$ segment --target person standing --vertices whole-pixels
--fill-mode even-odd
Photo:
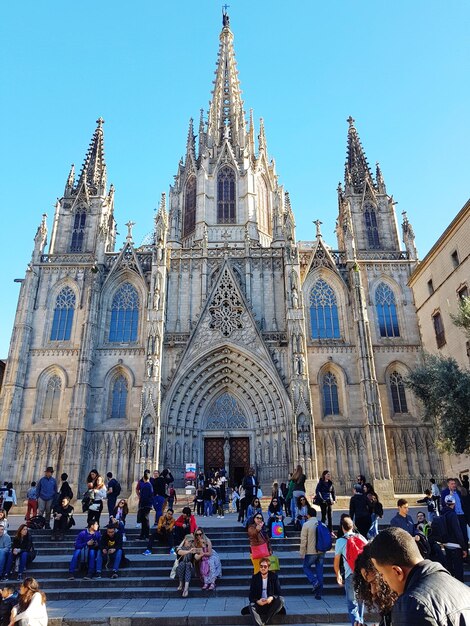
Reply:
[[[239,516],[243,524],[244,516],[249,504],[253,501],[253,498],[257,496],[258,486],[258,481],[255,475],[254,467],[251,467],[248,472],[248,473],[244,478],[242,484],[242,488],[244,492],[244,497],[241,499]]]
[[[107,492],[103,477],[98,474],[95,479],[93,483],[94,487],[90,489],[91,503],[88,510],[87,521],[88,525],[91,521],[95,520],[99,523],[102,510],[103,510],[103,502],[106,498]]]
[[[457,485],[457,478],[449,478],[447,482],[448,487],[441,492],[441,508],[445,506],[445,499],[447,495],[451,495],[455,501],[455,509],[461,529],[463,535],[467,542],[467,548],[468,546],[468,537],[467,522],[465,514],[463,508],[461,495],[458,490]]]
[[[113,477],[112,472],[108,472],[107,475],[108,482],[107,485],[107,503],[109,516],[113,515],[115,507],[116,507],[117,499],[121,491],[121,486],[117,479]]]
[[[37,512],[38,505],[37,490],[37,485],[36,481],[32,481],[30,487],[27,492],[27,508],[25,518],[26,522],[32,517],[36,516]]]
[[[270,561],[266,558],[262,558],[259,563],[260,571],[252,576],[249,594],[249,611],[255,625],[262,626],[269,623],[273,617],[284,609],[284,599],[281,594],[281,588],[277,574],[269,571]]]
[[[441,510],[441,502],[440,491],[435,479],[431,477],[430,481],[431,485],[431,494],[434,501],[437,514],[439,515]]]
[[[7,485],[7,489],[5,492],[3,503],[3,507],[8,516],[10,510],[13,505],[17,505],[17,501],[16,492],[13,487],[13,485],[10,481]]]
[[[293,519],[295,524],[297,512],[297,503],[299,498],[305,495],[305,488],[306,476],[301,465],[297,465],[296,469],[292,476],[292,480],[295,481],[294,488],[292,493],[291,508],[292,519]]]
[[[470,589],[464,584],[454,579],[441,564],[423,559],[414,540],[407,532],[400,528],[393,527],[382,530],[370,545],[370,554],[374,565],[391,589],[399,596],[392,609],[392,626],[441,626],[470,624]]]
[[[153,493],[153,489],[149,479],[149,475],[144,474],[143,481],[140,489],[137,521],[142,524],[139,539],[148,539],[149,537],[150,526],[149,517],[152,507],[152,503],[154,498]]]
[[[397,505],[398,511],[396,515],[392,518],[390,522],[390,526],[395,527],[401,528],[407,532],[414,537],[416,534],[416,530],[415,525],[412,518],[408,513],[409,507],[408,501],[403,498],[397,499]]]
[[[442,517],[445,519],[447,530],[447,540],[444,544],[447,564],[447,568],[454,577],[464,583],[463,560],[467,557],[468,547],[468,541],[465,541],[459,522],[458,517],[455,511],[455,497],[448,494],[445,498],[445,505],[441,512]]]
[[[364,624],[363,618],[364,610],[363,602],[359,602],[356,596],[353,583],[353,574],[355,562],[353,563],[348,553],[348,542],[352,542],[354,546],[360,537],[363,541],[364,546],[367,542],[365,538],[358,535],[353,532],[354,526],[353,520],[348,516],[344,516],[342,523],[343,537],[336,540],[335,548],[334,569],[338,585],[344,586],[346,596],[348,612],[352,626],[356,626],[359,624]],[[340,570],[341,558],[343,558],[344,572],[344,581]],[[356,557],[358,552],[356,549]]]
[[[324,524],[328,518],[327,525],[331,533],[333,528],[332,523],[332,505],[336,502],[336,498],[334,486],[331,480],[331,474],[329,470],[324,470],[316,487],[315,494],[315,503],[320,506],[322,516],[321,520]]]
[[[354,522],[360,534],[366,537],[372,523],[371,508],[369,504],[369,500],[364,490],[364,486],[358,483],[354,485],[354,495],[350,498],[349,509],[349,515]]]
[[[318,522],[316,518],[316,510],[310,506],[306,509],[308,518],[302,527],[300,539],[300,556],[303,561],[303,571],[312,586],[312,590],[315,594],[315,599],[321,600],[323,588],[323,579],[324,557],[325,553],[317,551],[316,546],[316,538]]]
[[[52,466],[48,466],[45,471],[45,475],[39,480],[37,486],[38,508],[38,514],[45,517],[45,528],[50,530],[50,522],[52,506],[58,490],[56,480],[53,476],[54,471]]]
[[[63,498],[67,498],[70,502],[72,500],[74,495],[72,490],[68,482],[68,473],[61,473],[61,485],[59,489],[59,494],[57,500],[60,502]]]

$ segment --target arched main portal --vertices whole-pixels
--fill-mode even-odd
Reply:
[[[162,421],[160,458],[181,477],[185,462],[195,462],[201,470],[209,461],[206,457],[206,445],[212,447],[213,461],[225,461],[223,446],[229,461],[229,470],[234,480],[249,464],[254,465],[261,482],[267,483],[284,477],[288,472],[291,428],[289,422],[291,411],[289,399],[272,365],[236,346],[225,345],[206,353],[198,359],[188,362],[184,370],[175,378],[162,405]],[[219,442],[210,441],[218,438]]]
[[[246,414],[241,405],[234,396],[228,390],[224,390],[213,401],[209,407],[203,423],[204,427],[202,435],[204,443],[204,469],[206,473],[215,470],[224,468],[230,484],[239,485],[250,466],[250,443],[253,444],[254,434]]]

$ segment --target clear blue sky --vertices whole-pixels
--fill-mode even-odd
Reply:
[[[405,209],[415,229],[420,256],[424,255],[469,197],[470,4],[466,1],[341,0],[284,2],[280,0],[229,0],[231,22],[246,111],[253,107],[255,118],[264,117],[270,155],[275,157],[280,180],[290,192],[297,225],[297,239],[313,239],[312,219],[321,218],[325,240],[335,248],[334,225],[337,209],[336,183],[343,178],[348,115],[353,116],[371,166],[380,161],[388,190],[398,202],[398,216]],[[25,0],[3,3],[0,27],[0,116],[2,147],[0,158],[1,262],[0,357],[7,356],[19,288],[12,279],[23,276],[32,251],[34,233],[45,211],[51,227],[54,201],[61,196],[71,162],[80,169],[97,117],[104,117],[108,181],[114,183],[120,248],[125,236],[124,222],[134,219],[136,243],[152,229],[153,212],[162,191],[167,191],[184,150],[189,118],[208,106],[218,46],[222,3],[211,0],[168,2],[162,0],[79,2]]]

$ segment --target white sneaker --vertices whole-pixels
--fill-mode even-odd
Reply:
[[[219,515],[217,515],[217,518],[219,519],[222,517]]]
[[[221,519],[224,519],[225,516],[224,517],[222,514]]]
[[[126,535],[123,535],[123,542],[126,542],[127,540],[127,539]]]

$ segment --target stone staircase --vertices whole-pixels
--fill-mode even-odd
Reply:
[[[51,606],[60,606],[66,602],[76,601],[77,606],[95,600],[110,601],[110,621],[102,622],[112,624],[113,602],[128,600],[152,601],[181,600],[176,590],[177,582],[168,578],[174,558],[168,549],[156,546],[152,556],[143,556],[146,542],[138,539],[139,529],[129,528],[126,533],[125,554],[130,561],[129,566],[120,570],[118,579],[110,579],[111,572],[103,571],[101,579],[85,580],[79,577],[72,581],[68,581],[68,568],[78,530],[70,531],[62,542],[50,541],[50,531],[40,530],[32,531],[34,543],[39,555],[26,572],[39,580]],[[249,619],[240,615],[239,608],[246,600],[253,568],[250,561],[246,531],[241,525],[234,526],[234,521],[225,519],[216,527],[205,529],[222,560],[223,577],[218,580],[216,591],[202,591],[198,580],[193,579],[190,588],[190,597],[201,610],[201,615],[190,619],[181,615],[174,616],[156,611],[151,622],[132,619],[129,626],[144,624],[220,624],[225,626],[250,623]],[[347,622],[343,589],[336,584],[333,569],[333,551],[328,552],[325,559],[324,600],[331,606],[326,612],[321,606],[323,602],[314,601],[310,586],[302,572],[301,561],[298,553],[300,533],[287,526],[287,539],[273,539],[274,553],[279,556],[281,568],[280,575],[283,594],[286,598],[288,614],[277,619],[274,623],[308,623]],[[202,609],[204,600],[210,605],[227,602],[233,604],[233,611],[225,611],[222,616],[216,609],[213,615]],[[309,612],[300,614],[289,611],[289,602],[294,604],[299,596],[308,599]],[[76,621],[57,621],[53,618],[51,624],[78,624],[90,623],[88,619],[81,621],[78,615]],[[467,569],[467,583],[470,583],[470,573]]]

